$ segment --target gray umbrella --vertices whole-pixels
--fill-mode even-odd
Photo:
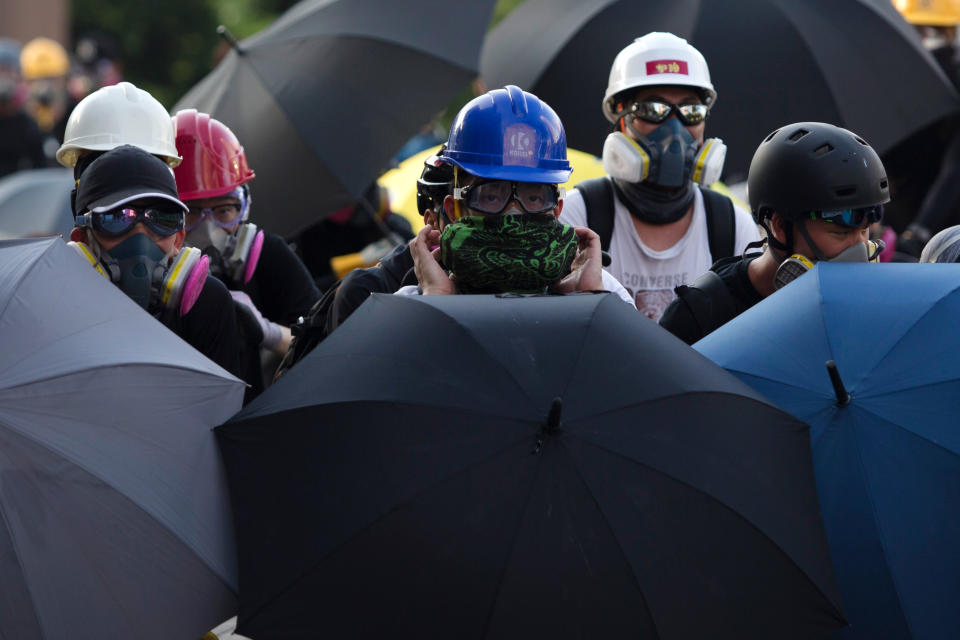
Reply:
[[[57,168],[46,168],[20,171],[0,178],[0,239],[31,236],[58,235],[68,236],[73,226],[73,220],[69,193],[75,183],[71,169]]]
[[[331,212],[354,203],[385,168],[399,148],[477,76],[480,48],[493,8],[494,0],[474,0],[453,6],[445,0],[304,0],[290,9],[270,27],[238,44],[215,70],[182,97],[173,110],[196,108],[226,123],[238,137],[257,176],[252,187],[255,201],[266,205],[265,227],[287,236]]]
[[[228,418],[242,406],[243,384],[182,341],[95,272],[59,238],[0,241],[0,324],[3,328],[0,356],[0,545],[0,638],[196,638],[235,612],[236,570],[232,520],[222,467],[210,428]]]

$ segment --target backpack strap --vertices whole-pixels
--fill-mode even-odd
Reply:
[[[712,262],[733,256],[735,249],[736,219],[733,202],[727,197],[708,188],[700,188],[704,203],[707,226],[709,248]]]
[[[716,272],[708,270],[689,285],[683,285],[675,289],[677,296],[687,307],[694,321],[698,334],[698,339],[712,332],[736,316],[737,311],[734,299],[727,286]]]
[[[614,196],[612,182],[606,177],[599,177],[580,182],[576,187],[583,197],[587,215],[587,226],[600,236],[602,251],[608,251],[610,246],[614,223]]]

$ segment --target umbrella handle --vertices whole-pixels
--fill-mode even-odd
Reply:
[[[827,370],[834,388],[835,395],[837,400],[837,404],[840,408],[846,406],[851,400],[851,396],[846,390],[838,371],[836,364],[834,360],[830,360],[826,362]]]

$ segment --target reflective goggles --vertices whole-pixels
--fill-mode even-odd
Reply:
[[[876,206],[829,211],[819,211],[809,212],[810,219],[818,219],[848,227],[854,228],[858,228],[863,226],[866,221],[869,224],[881,221],[883,217],[883,209],[882,205],[874,205]]]
[[[231,230],[244,215],[249,204],[246,189],[239,187],[225,196],[237,198],[240,203],[226,203],[212,207],[197,207],[188,205],[188,211],[186,215],[186,231],[191,231],[195,228],[206,218],[211,219],[218,227]]]
[[[670,117],[672,113],[676,113],[679,120],[686,126],[696,125],[705,121],[709,109],[707,105],[697,103],[683,104],[673,104],[656,100],[638,101],[628,106],[622,115],[629,115],[649,123],[658,124],[663,122]]]
[[[458,200],[464,200],[469,208],[490,215],[500,214],[506,209],[512,200],[516,200],[525,212],[533,214],[544,213],[556,208],[565,195],[564,188],[554,184],[522,182],[515,182],[504,180],[493,180],[453,189],[453,197]]]
[[[77,225],[81,227],[90,227],[106,236],[117,237],[124,235],[134,227],[138,222],[142,222],[149,230],[161,237],[169,237],[184,227],[184,216],[182,210],[177,207],[162,208],[156,205],[144,206],[128,205],[107,211],[97,212],[87,212],[77,217]]]

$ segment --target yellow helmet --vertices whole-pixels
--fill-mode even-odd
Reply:
[[[908,23],[915,25],[944,26],[955,26],[960,24],[960,0],[892,0],[895,7],[903,16]]]
[[[23,78],[27,80],[65,76],[69,70],[70,65],[68,56],[63,46],[54,40],[43,37],[38,37],[27,43],[21,51],[20,60]]]

